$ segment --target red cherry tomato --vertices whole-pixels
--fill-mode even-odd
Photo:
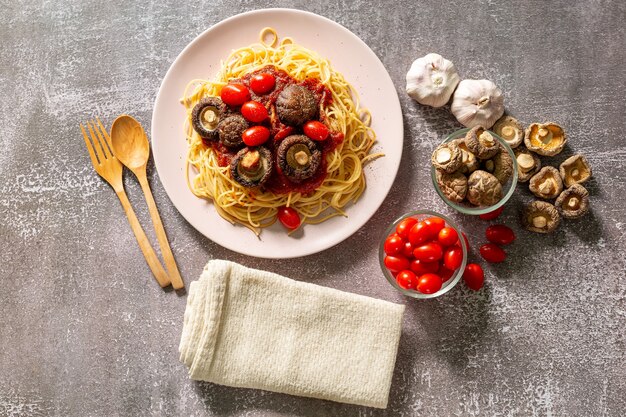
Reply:
[[[431,272],[426,274],[422,275],[418,278],[416,289],[420,292],[424,294],[432,294],[440,290],[442,286],[442,280],[440,276]]]
[[[417,279],[416,275],[412,272],[408,270],[400,271],[396,277],[396,281],[401,288],[409,290],[410,289],[415,289],[417,284]]]
[[[295,129],[293,127],[289,126],[287,127],[282,129],[277,132],[274,136],[275,141],[279,141],[294,133]]]
[[[481,255],[487,262],[494,263],[499,263],[504,261],[507,256],[505,251],[494,243],[489,243],[481,246],[479,250]]]
[[[248,101],[243,104],[241,108],[241,113],[244,118],[249,121],[255,123],[261,122],[267,118],[268,114],[267,110],[264,105],[256,101]]]
[[[445,220],[442,219],[437,217],[430,217],[423,221],[430,226],[433,233],[435,235],[439,233],[439,231],[445,227]]]
[[[451,278],[455,273],[455,271],[449,269],[444,266],[441,266],[437,272],[437,273],[441,278],[443,282],[445,282]]]
[[[413,254],[413,248],[410,242],[406,241],[404,247],[402,250],[402,255],[408,258],[412,258]]]
[[[469,253],[470,249],[470,246],[469,241],[465,233],[463,232],[461,232],[466,245],[466,249]],[[457,240],[457,245],[460,246],[461,246],[460,239],[458,242]]]
[[[420,221],[411,228],[409,232],[409,240],[414,247],[416,247],[431,240],[435,235],[429,225],[423,221]]]
[[[418,260],[413,260],[410,265],[410,269],[419,276],[429,273],[437,273],[440,268],[439,262],[425,262]]]
[[[428,262],[432,262],[437,261],[441,259],[443,255],[443,249],[440,244],[434,242],[430,242],[417,247],[414,249],[413,254],[415,258],[421,261]]]
[[[503,211],[505,206],[501,206],[501,207],[491,212],[479,215],[479,218],[483,220],[492,220],[497,218]]]
[[[405,239],[408,239],[409,236],[409,232],[414,225],[417,224],[417,220],[413,218],[409,217],[404,219],[396,226],[396,230],[397,234],[398,234]]]
[[[479,264],[471,263],[466,266],[464,271],[463,278],[467,286],[472,290],[477,291],[483,286],[484,280],[484,273],[482,268]]]
[[[402,256],[397,256],[389,255],[385,257],[384,262],[385,266],[393,273],[398,273],[409,268],[409,263],[408,259]]]
[[[222,88],[221,93],[221,97],[222,101],[228,105],[233,107],[240,106],[250,99],[250,93],[246,86],[242,84],[236,83],[231,83],[233,84],[228,84]]]
[[[309,121],[303,126],[303,130],[306,136],[315,141],[325,141],[329,134],[329,129],[322,123],[318,121]]]
[[[242,135],[243,142],[248,146],[258,146],[264,143],[269,139],[270,133],[266,127],[262,126],[254,126],[245,130]]]
[[[453,245],[458,241],[458,234],[455,229],[449,227],[445,227],[439,231],[438,236],[438,240],[441,245],[445,247]]]
[[[275,78],[272,74],[266,73],[261,73],[253,76],[250,80],[250,87],[255,94],[261,95],[265,94],[269,92],[274,89],[275,85]]]
[[[390,255],[394,255],[399,254],[403,251],[404,247],[404,241],[399,235],[395,234],[388,237],[385,241],[384,246],[384,250],[386,254]]]
[[[277,217],[282,224],[287,228],[292,230],[298,228],[300,225],[300,218],[298,212],[294,209],[290,207],[283,206],[278,209]]]
[[[489,241],[501,245],[507,245],[513,242],[516,237],[514,231],[510,228],[504,225],[490,225],[486,230],[486,236]]]
[[[444,254],[443,261],[443,265],[448,269],[453,271],[457,269],[461,266],[463,259],[463,252],[461,247],[456,246],[448,248]]]

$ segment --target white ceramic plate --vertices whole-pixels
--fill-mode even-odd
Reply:
[[[165,76],[156,99],[152,120],[152,139],[153,153],[158,174],[169,197],[186,220],[208,238],[229,249],[243,254],[265,258],[292,258],[316,253],[331,247],[349,237],[368,221],[380,206],[387,195],[395,178],[401,157],[403,138],[403,124],[400,105],[394,86],[382,63],[369,47],[355,35],[341,25],[315,14],[291,9],[267,9],[240,14],[225,20],[205,31],[186,47],[176,59]],[[188,188],[185,178],[185,166],[187,147],[182,128],[186,115],[183,107],[179,102],[187,83],[194,78],[212,78],[218,72],[221,60],[226,58],[232,50],[257,42],[261,29],[268,26],[275,28],[280,37],[292,37],[294,41],[330,59],[334,68],[343,73],[346,79],[354,85],[361,97],[361,105],[370,109],[372,116],[372,126],[377,134],[378,142],[373,151],[385,152],[385,157],[377,159],[364,168],[368,187],[358,202],[347,209],[348,218],[336,217],[317,225],[305,225],[302,232],[289,236],[279,222],[262,231],[260,238],[243,226],[231,224],[218,215],[211,202],[195,197]]]

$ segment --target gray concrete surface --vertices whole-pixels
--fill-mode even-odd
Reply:
[[[373,3],[359,0],[341,5],[303,1],[131,2],[117,1],[2,2],[0,6],[0,258],[0,416],[379,416],[439,415],[538,416],[620,416],[626,414],[626,250],[626,176],[625,113],[626,66],[625,3],[620,1],[429,2]],[[150,181],[181,270],[188,283],[197,277],[208,258],[223,258],[339,289],[408,305],[389,407],[384,411],[245,389],[236,389],[190,381],[176,354],[186,296],[160,290],[153,281],[113,192],[92,170],[77,124],[97,113],[108,120],[125,111],[134,114],[149,128],[153,101],[165,71],[184,46],[203,30],[226,17],[251,9],[278,5],[313,11],[341,23],[363,39],[383,61],[397,86],[405,117],[405,152],[397,181],[384,205],[368,224],[334,249],[299,260],[279,262],[253,259],[223,249],[197,233],[172,207],[150,162]],[[530,194],[521,186],[501,219],[516,229],[518,237],[505,264],[487,267],[487,287],[475,294],[460,286],[440,299],[423,302],[404,299],[385,282],[378,268],[375,243],[387,224],[403,212],[418,208],[431,208],[451,215],[465,227],[475,248],[482,241],[485,223],[453,213],[438,199],[430,183],[427,164],[430,151],[443,135],[459,127],[447,109],[433,110],[417,106],[403,93],[405,72],[413,59],[434,50],[453,60],[463,78],[489,78],[503,88],[508,109],[525,123],[554,120],[564,124],[571,138],[565,155],[580,151],[588,157],[596,174],[589,187],[594,212],[583,220],[568,222],[553,236],[536,236],[518,228],[518,210]],[[153,240],[148,214],[136,181],[128,175],[125,185],[141,220]]]

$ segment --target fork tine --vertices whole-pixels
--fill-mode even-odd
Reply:
[[[91,135],[91,139],[92,139],[94,143],[94,147],[99,160],[100,160],[102,164],[108,158],[104,152],[101,142],[97,135],[95,134],[90,121],[87,122],[87,127]]]
[[[81,123],[80,126],[84,139],[87,148],[93,165],[96,167],[100,164],[99,163],[94,152],[94,150],[90,140],[89,139],[84,127]]]
[[[113,149],[111,139],[106,129],[100,120],[99,117],[96,117],[97,122],[104,137],[111,153],[114,157],[112,150],[113,152]]]

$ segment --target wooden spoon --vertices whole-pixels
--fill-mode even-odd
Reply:
[[[118,160],[134,173],[138,179],[143,191],[165,263],[173,288],[178,289],[184,288],[184,284],[179,272],[172,252],[146,176],[146,167],[150,152],[150,146],[146,135],[140,123],[129,115],[120,115],[113,123],[111,130],[111,138],[113,151]]]

